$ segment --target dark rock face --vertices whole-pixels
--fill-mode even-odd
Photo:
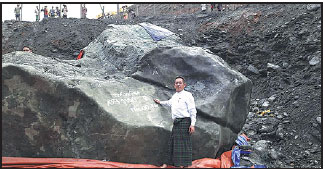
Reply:
[[[153,42],[145,38],[137,25],[116,25],[106,30],[93,42],[85,48],[86,54],[82,60],[64,60],[54,59],[31,53],[21,52],[12,52],[2,56],[2,87],[3,147],[2,152],[3,156],[44,157],[67,157],[105,159],[119,162],[161,164],[166,162],[167,144],[172,125],[170,111],[152,102],[155,97],[165,100],[170,98],[174,92],[172,84],[176,75],[184,75],[189,86],[185,89],[192,92],[195,98],[198,112],[197,116],[196,131],[193,135],[193,159],[208,157],[215,158],[218,153],[231,147],[238,134],[245,122],[248,112],[251,88],[251,81],[239,73],[231,69],[222,59],[202,49],[183,46],[171,37],[159,42]],[[127,40],[121,36],[129,34],[123,30],[137,30],[138,34],[131,35],[132,44],[127,45]],[[119,58],[119,54],[132,61],[133,66],[125,65],[125,60]],[[118,39],[114,40],[116,34],[120,35]],[[137,45],[145,42],[147,45]]]
[[[249,103],[247,99],[250,98],[250,93],[252,85],[251,81],[237,72],[230,69],[230,68],[222,59],[215,55],[210,54],[201,48],[189,47],[176,47],[170,48],[156,48],[142,58],[140,67],[138,71],[131,76],[136,79],[154,84],[168,89],[172,89],[174,78],[178,75],[183,75],[187,81],[188,85],[185,89],[189,91],[194,95],[199,117],[201,117],[206,120],[214,122],[220,126],[220,134],[218,146],[217,156],[221,154],[221,153],[232,145],[232,140],[236,140],[237,134],[241,129],[247,116],[248,108]],[[197,142],[201,142],[199,138]]]
[[[140,68],[133,76],[134,78],[160,85],[169,89],[173,89],[173,80],[178,75],[183,75],[189,85],[185,88],[189,91],[193,93],[196,100],[196,105],[201,115],[231,130],[235,133],[239,133],[243,124],[241,120],[246,118],[247,114],[241,112],[247,112],[248,98],[250,98],[251,82],[246,78],[237,72],[229,69],[231,68],[221,59],[218,56],[210,54],[201,48],[189,47],[176,47],[172,48],[156,48],[142,58]]]

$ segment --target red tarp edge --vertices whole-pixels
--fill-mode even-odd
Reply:
[[[118,162],[104,161],[88,159],[64,158],[39,158],[17,157],[2,157],[2,167],[5,168],[158,168],[162,167],[149,164],[133,164]],[[226,151],[221,156],[216,159],[209,158],[205,158],[194,160],[189,168],[230,168],[233,164],[231,158],[231,151]],[[174,168],[174,166],[167,166],[167,168]]]

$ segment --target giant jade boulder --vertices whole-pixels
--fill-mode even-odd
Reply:
[[[46,57],[32,53],[19,51],[2,55],[2,156],[35,157],[55,157],[86,158],[131,163],[142,163],[160,165],[166,162],[167,158],[168,141],[172,126],[172,120],[169,108],[155,104],[153,99],[168,100],[175,91],[173,84],[175,76],[182,75],[187,79],[187,85],[185,89],[193,94],[198,112],[197,116],[196,131],[192,136],[193,144],[193,160],[201,158],[215,158],[217,154],[230,148],[244,124],[248,113],[249,104],[252,82],[238,72],[232,69],[219,57],[202,48],[184,46],[179,43],[179,38],[174,34],[155,42],[140,25],[109,25],[105,31],[84,49],[85,54],[81,60],[63,60]]]

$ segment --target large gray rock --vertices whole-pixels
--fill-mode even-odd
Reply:
[[[230,148],[245,122],[248,111],[252,81],[232,69],[221,59],[200,48],[183,46],[178,43],[178,37],[174,35],[157,42],[152,41],[149,35],[138,25],[110,25],[97,39],[84,49],[86,53],[82,60],[58,60],[20,51],[7,54],[2,56],[2,156],[42,157],[63,157],[104,159],[113,161],[133,163],[147,163],[159,165],[166,162],[167,142],[172,126],[172,121],[169,109],[159,106],[153,102],[154,97],[165,101],[174,94],[173,82],[176,75],[183,75],[187,80],[187,90],[193,93],[198,111],[197,117],[196,130],[192,137],[193,141],[193,160],[206,157],[215,158],[217,154]]]

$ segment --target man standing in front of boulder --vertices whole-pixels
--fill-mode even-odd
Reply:
[[[192,165],[192,147],[191,134],[195,132],[196,113],[197,113],[195,106],[194,98],[190,92],[183,90],[186,86],[185,79],[180,76],[175,77],[175,83],[174,85],[176,92],[170,100],[165,101],[161,101],[157,99],[154,99],[155,103],[171,107],[172,119],[174,120],[173,127],[169,142],[169,163],[174,166],[179,167],[187,167]],[[165,164],[161,167],[167,167]]]

